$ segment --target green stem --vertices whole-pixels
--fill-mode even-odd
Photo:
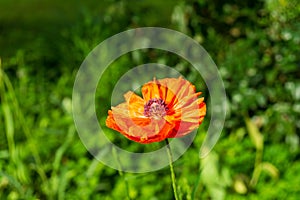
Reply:
[[[166,141],[167,147],[167,151],[169,159],[170,172],[171,172],[172,185],[174,194],[175,200],[179,200],[178,196],[176,183],[175,174],[173,166],[173,158],[171,150],[168,139],[164,140]]]

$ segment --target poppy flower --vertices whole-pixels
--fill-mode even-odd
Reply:
[[[182,137],[189,133],[198,127],[202,122],[206,113],[206,105],[203,100],[205,98],[197,98],[202,92],[196,92],[195,86],[188,81],[180,77],[178,78],[167,78],[159,80],[154,80],[147,83],[142,86],[142,94],[143,98],[130,91],[124,94],[125,102],[111,108],[108,112],[108,116],[106,120],[106,126],[119,132],[129,139],[139,143],[147,143],[158,142],[170,138]]]

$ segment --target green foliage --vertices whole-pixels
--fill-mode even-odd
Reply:
[[[234,0],[190,0],[177,2],[169,1],[141,1],[134,3],[127,1],[105,1],[96,3],[90,0],[83,3],[48,1],[36,13],[38,3],[34,0],[22,0],[17,6],[5,0],[0,2],[0,43],[2,64],[0,60],[0,199],[125,199],[128,193],[131,199],[173,199],[171,180],[168,168],[145,174],[120,173],[100,163],[88,153],[78,137],[72,118],[71,98],[73,84],[78,67],[90,51],[103,40],[117,33],[131,28],[143,26],[156,26],[173,28],[191,36],[207,50],[217,64],[227,92],[227,116],[224,129],[220,139],[212,152],[205,159],[199,159],[199,150],[204,139],[210,116],[206,118],[190,148],[174,165],[180,199],[297,199],[300,194],[299,130],[300,104],[300,4],[295,0],[238,1]],[[96,107],[100,125],[104,126],[107,111],[110,107],[111,93],[118,79],[134,66],[146,63],[161,63],[172,67],[184,75],[197,86],[197,90],[204,91],[206,101],[209,103],[209,96],[202,79],[188,63],[175,55],[158,50],[133,51],[119,58],[106,70],[99,83],[105,88],[97,88],[96,99],[98,103]],[[126,150],[136,152],[148,152],[158,148],[163,144],[140,145],[124,139],[124,137],[114,131],[104,128],[109,139]],[[7,12],[13,7],[16,12]]]

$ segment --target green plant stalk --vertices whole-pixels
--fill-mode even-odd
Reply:
[[[164,140],[166,141],[167,147],[167,151],[169,159],[170,172],[171,172],[172,185],[174,194],[175,200],[179,200],[177,189],[176,182],[175,174],[173,164],[173,158],[171,150],[168,139]]]
[[[251,187],[255,187],[257,183],[261,173],[261,167],[263,154],[263,150],[261,149],[256,149],[256,154],[254,168],[252,177],[250,181],[250,185]]]
[[[32,139],[29,128],[26,124],[25,118],[21,110],[20,109],[18,100],[17,100],[15,92],[13,86],[10,81],[8,76],[5,73],[2,68],[1,63],[1,59],[0,62],[0,81],[1,85],[0,86],[2,91],[1,94],[1,98],[7,101],[10,100],[12,108],[15,110],[16,117],[17,117],[27,139],[29,144],[29,147],[36,162],[36,170],[37,172],[40,176],[43,182],[47,184],[49,186],[48,180],[45,172],[42,167],[42,163],[37,149],[35,144]],[[5,91],[5,86],[9,92],[2,92]]]

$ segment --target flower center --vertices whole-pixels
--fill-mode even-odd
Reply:
[[[151,99],[145,104],[144,109],[144,114],[147,118],[148,117],[158,120],[165,116],[168,110],[166,103],[161,99],[156,98],[152,98],[154,99]]]

